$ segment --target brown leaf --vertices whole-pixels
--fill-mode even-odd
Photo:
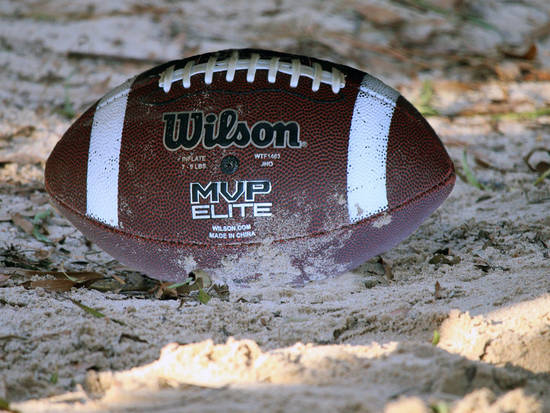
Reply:
[[[76,279],[78,283],[95,280],[101,279],[105,277],[105,275],[97,272],[85,271],[41,271],[25,270],[26,275],[32,276],[35,275],[47,275],[52,276],[59,280],[64,280],[69,279],[67,276],[71,278]]]
[[[47,290],[59,292],[66,292],[70,290],[75,284],[74,282],[68,279],[56,279],[54,280],[39,280],[27,282],[23,284],[27,288],[43,288]]]
[[[26,219],[18,212],[17,212],[11,215],[11,221],[26,233],[30,235],[34,234],[33,233],[34,226],[31,222]]]
[[[80,282],[90,281],[95,280],[101,279],[105,277],[105,275],[101,273],[90,271],[66,271],[65,273],[71,277],[72,278],[76,278]]]
[[[535,43],[531,43],[529,47],[527,49],[519,51],[509,50],[504,50],[503,53],[505,56],[518,59],[529,60],[534,60],[536,57],[538,52],[537,47]]]

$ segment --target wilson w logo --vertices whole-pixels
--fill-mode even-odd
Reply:
[[[299,123],[293,121],[286,123],[281,121],[274,123],[266,121],[259,121],[251,127],[244,121],[239,121],[237,110],[227,109],[216,115],[211,113],[206,115],[201,111],[189,112],[179,112],[167,113],[163,114],[164,128],[164,146],[172,152],[181,148],[187,150],[193,149],[201,143],[205,148],[209,149],[218,146],[224,148],[233,145],[239,147],[245,147],[251,144],[259,148],[265,148],[271,146],[277,148],[301,148]]]

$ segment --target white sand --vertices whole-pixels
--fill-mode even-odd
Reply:
[[[491,113],[531,112],[550,107],[549,39],[539,34],[537,62],[503,58],[502,52],[524,54],[537,30],[549,23],[549,5],[543,0],[512,4],[502,0],[488,8],[463,6],[458,12],[480,14],[493,28],[393,3],[378,1],[282,1],[182,2],[98,2],[46,1],[38,3],[25,0],[0,3],[0,330],[0,396],[21,412],[160,412],[209,411],[428,412],[443,404],[453,412],[550,412],[550,217],[550,179],[534,187],[536,176],[522,159],[533,148],[550,148],[550,116],[537,116],[521,119]],[[429,118],[459,167],[465,148],[475,175],[490,188],[482,191],[459,180],[452,195],[409,239],[382,256],[391,275],[376,258],[352,273],[299,288],[249,288],[231,291],[228,299],[214,298],[209,302],[143,299],[82,288],[63,293],[23,288],[24,278],[5,249],[14,244],[28,261],[48,257],[52,267],[76,271],[87,268],[110,275],[123,274],[110,257],[91,245],[58,214],[45,225],[56,245],[47,245],[22,232],[10,219],[17,212],[28,217],[49,208],[42,181],[44,159],[71,121],[59,113],[67,96],[77,112],[129,77],[160,61],[221,48],[255,46],[316,55],[362,68],[398,87],[412,102],[419,103],[423,79],[431,79],[434,93],[431,105],[442,115]],[[75,305],[70,298],[101,311],[107,318],[95,318]],[[442,0],[432,2],[448,8],[461,2]],[[436,346],[431,344],[434,329],[442,336]],[[456,61],[457,50],[468,56],[461,65]],[[533,162],[546,159],[542,150]]]

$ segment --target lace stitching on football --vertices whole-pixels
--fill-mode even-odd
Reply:
[[[246,80],[250,83],[254,82],[257,70],[268,70],[268,83],[274,83],[279,72],[290,75],[290,87],[295,88],[302,76],[312,79],[312,91],[317,92],[322,84],[329,84],[336,95],[345,85],[345,74],[333,67],[331,72],[325,71],[319,63],[315,63],[311,66],[303,65],[299,59],[293,59],[289,62],[281,62],[279,57],[273,57],[269,59],[261,59],[259,54],[255,53],[247,59],[239,59],[238,52],[234,51],[228,59],[218,60],[215,56],[211,56],[206,63],[197,64],[193,61],[188,61],[183,68],[175,70],[174,64],[163,71],[159,79],[159,85],[165,92],[169,92],[173,82],[181,80],[184,88],[189,88],[191,84],[191,76],[204,73],[204,81],[207,85],[212,83],[214,73],[226,71],[226,82],[233,82],[236,70],[246,70]]]

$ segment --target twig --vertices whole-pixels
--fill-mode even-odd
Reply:
[[[102,53],[86,52],[74,51],[70,51],[66,53],[68,58],[79,59],[96,59],[129,63],[145,64],[156,65],[164,63],[164,60],[126,56],[120,55],[114,55]]]

